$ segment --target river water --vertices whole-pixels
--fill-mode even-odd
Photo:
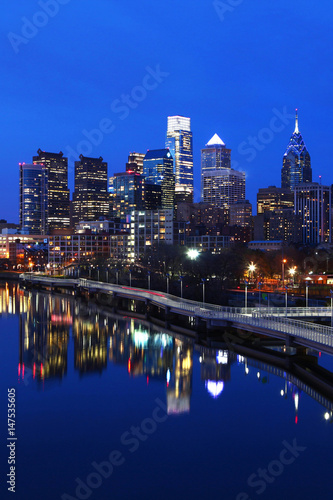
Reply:
[[[17,285],[0,283],[1,449],[1,498],[16,498],[8,489],[8,480],[10,449],[5,443],[14,443],[16,496],[19,500],[128,499],[225,499],[229,500],[269,499],[332,499],[332,403],[328,396],[287,371],[262,361],[256,356],[245,358],[233,350],[203,347],[188,338],[170,332],[146,322],[114,314],[70,297],[20,290]],[[15,441],[10,440],[7,418],[7,394],[15,388]],[[333,371],[332,356],[309,350],[304,359],[329,371]]]

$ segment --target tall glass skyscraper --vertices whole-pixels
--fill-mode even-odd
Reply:
[[[231,168],[231,149],[227,149],[225,144],[220,137],[216,134],[215,134],[201,151],[201,196],[203,200],[204,194],[203,188],[204,182],[204,175],[207,171],[216,170],[222,170]]]
[[[295,214],[299,216],[301,221],[302,235],[302,240],[303,244],[317,244],[325,242],[331,243],[332,239],[331,232],[332,225],[331,216],[331,211],[332,207],[331,198],[331,186],[325,186],[318,183],[307,182],[296,185],[294,193],[295,197]]]
[[[48,170],[48,228],[51,233],[54,229],[64,229],[70,227],[70,193],[68,187],[68,158],[64,157],[62,152],[58,153],[51,153],[43,151],[40,149],[37,151],[38,155],[33,157],[33,162],[40,164],[44,164]]]
[[[145,178],[145,184],[153,184],[161,186],[161,208],[166,209],[174,209],[175,187],[175,176],[173,172],[173,159],[169,149],[162,149],[158,150],[148,150],[143,161],[143,174]]]
[[[193,148],[191,126],[190,118],[179,116],[169,116],[167,123],[167,135],[165,145],[170,151],[174,162],[175,186],[175,194],[178,201],[193,201]]]
[[[231,150],[226,148],[224,143],[216,133],[201,151],[201,179],[202,201],[224,209],[226,213],[226,220],[228,220],[230,204],[231,205],[245,200],[245,173],[231,168]]]
[[[116,173],[109,181],[111,197],[110,198],[110,212],[113,217],[125,218],[125,216],[130,214],[134,210],[143,210],[145,207],[145,201],[144,178],[141,174],[132,171],[128,171],[123,173]]]
[[[109,203],[107,187],[107,163],[103,161],[103,157],[95,158],[91,158],[80,155],[80,161],[75,161],[75,188],[73,196],[73,221],[74,225],[82,221],[87,221],[98,220],[101,218],[108,218],[109,214]]]
[[[41,164],[30,164],[20,163],[20,224],[22,234],[37,234],[42,235],[48,233],[48,168]]]
[[[283,158],[283,164],[281,172],[281,186],[282,188],[294,190],[298,184],[306,182],[312,182],[312,175],[311,160],[309,152],[308,152],[298,126],[298,114],[296,109],[295,130],[291,137]]]

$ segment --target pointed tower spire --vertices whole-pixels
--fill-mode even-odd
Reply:
[[[298,109],[296,109],[295,125],[295,129],[294,132],[295,134],[299,134],[300,132],[299,133],[298,122]]]

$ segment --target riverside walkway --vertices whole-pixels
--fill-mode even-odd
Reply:
[[[143,301],[147,304],[152,304],[165,309],[166,314],[172,313],[198,320],[205,321],[208,329],[228,326],[255,333],[285,340],[287,345],[296,344],[329,352],[333,354],[333,328],[309,322],[303,319],[314,320],[331,318],[332,311],[330,307],[322,307],[300,308],[296,307],[282,308],[244,308],[226,307],[183,299],[157,291],[148,290],[84,279],[71,279],[41,276],[35,274],[25,273],[20,275],[20,280],[24,283],[28,283],[55,288],[69,288],[85,290],[91,293],[98,293],[111,294],[115,297],[123,297],[134,300]]]

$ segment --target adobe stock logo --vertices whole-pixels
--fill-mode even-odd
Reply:
[[[87,476],[83,479],[77,477],[75,480],[75,496],[65,493],[61,495],[61,500],[88,500],[94,493],[100,487],[114,474],[119,467],[126,463],[128,453],[134,454],[139,449],[140,445],[146,441],[149,437],[155,433],[159,425],[168,419],[167,407],[158,397],[155,400],[156,405],[152,412],[151,416],[141,421],[140,425],[132,426],[121,435],[119,449],[113,449],[104,460],[99,463],[95,461],[91,463],[91,470]]]
[[[265,469],[260,468],[254,473],[249,476],[247,480],[247,485],[251,488],[255,488],[255,494],[260,495],[266,491],[267,486],[273,483],[277,478],[283,474],[285,466],[293,464],[300,455],[300,453],[306,450],[307,448],[303,446],[299,446],[294,438],[292,445],[285,440],[282,443],[284,447],[279,455],[279,459],[271,461]],[[242,492],[237,495],[236,500],[251,500],[251,496],[244,492]]]
[[[219,0],[214,0],[213,5],[216,12],[221,22],[225,21],[225,15],[228,13],[234,12],[236,8],[237,7],[242,4],[244,0],[227,0],[223,1]]]
[[[113,133],[116,129],[116,120],[124,121],[147,97],[155,89],[171,74],[162,70],[159,63],[153,67],[148,66],[145,68],[146,72],[139,85],[134,86],[128,93],[124,93],[118,98],[112,101],[110,107],[111,113],[103,118],[96,124],[95,128],[89,130],[83,129],[81,133],[84,139],[79,141],[75,148],[68,145],[66,147],[66,155],[70,161],[75,162],[81,154],[84,156],[89,156],[95,147],[100,146],[106,135]]]
[[[37,3],[41,8],[41,10],[35,12],[31,20],[26,17],[21,18],[22,23],[21,32],[20,34],[9,32],[7,36],[10,43],[15,53],[18,54],[22,44],[25,45],[38,34],[39,30],[45,27],[48,23],[50,19],[55,17],[59,12],[60,6],[68,4],[71,0],[41,0]]]

